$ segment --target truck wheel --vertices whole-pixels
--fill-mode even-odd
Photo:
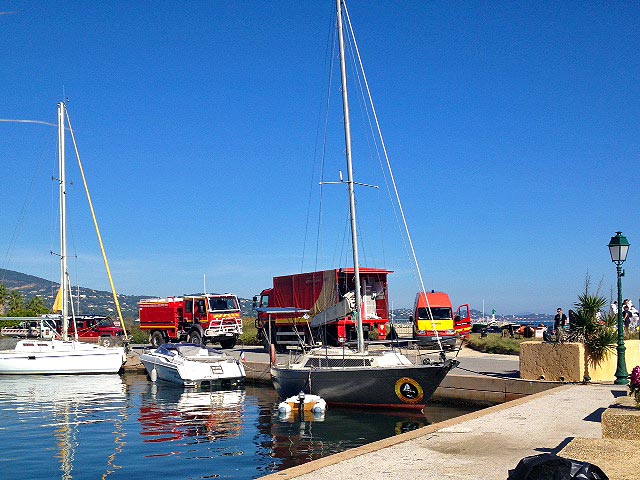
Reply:
[[[233,338],[225,339],[220,340],[220,344],[222,349],[229,349],[233,348],[236,344],[237,340],[234,336]]]
[[[113,347],[115,343],[113,337],[109,336],[103,336],[105,337],[101,337],[101,342],[100,342],[102,346],[109,348],[109,347]]]
[[[197,331],[192,331],[191,333],[190,331],[188,338],[188,342],[191,343],[198,345],[202,345],[202,338],[199,332]]]
[[[161,331],[154,331],[150,336],[149,343],[150,341],[151,346],[155,347],[156,348],[165,343],[164,337]]]

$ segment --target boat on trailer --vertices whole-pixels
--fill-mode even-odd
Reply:
[[[226,353],[209,347],[205,347],[196,344],[182,343],[169,344],[162,345],[155,349],[146,351],[139,356],[152,382],[159,380],[183,386],[196,388],[235,387],[243,384],[246,374],[242,363]]]

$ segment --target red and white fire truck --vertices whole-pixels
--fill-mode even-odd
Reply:
[[[233,348],[242,332],[242,316],[237,296],[230,294],[199,294],[173,297],[146,299],[139,302],[140,328],[149,332],[149,342],[154,346],[169,342],[187,341],[198,344],[214,343],[219,342],[222,348]]]
[[[258,312],[256,323],[259,338],[267,346],[270,340],[277,350],[282,351],[287,345],[310,344],[322,343],[332,345],[339,345],[356,339],[356,326],[353,316],[355,305],[355,277],[353,268],[345,268],[273,277],[273,287],[263,290],[259,296],[254,297],[254,306]],[[385,339],[387,335],[387,325],[389,321],[389,311],[387,275],[393,272],[384,269],[360,268],[360,279],[362,294],[362,321],[365,338],[376,331],[378,339]]]

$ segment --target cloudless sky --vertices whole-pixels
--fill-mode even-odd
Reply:
[[[347,200],[344,186],[324,186],[320,197],[319,174],[324,163],[324,180],[338,180],[338,170],[345,171],[339,80],[330,74],[335,1],[183,1],[112,2],[0,0],[0,118],[56,121],[56,106],[65,96],[119,293],[163,296],[204,290],[228,291],[248,298],[271,285],[272,276],[350,265]],[[589,274],[593,290],[615,295],[616,277],[606,244],[619,229],[632,243],[623,281],[624,295],[640,303],[640,4],[633,2],[517,2],[377,1],[351,0],[348,6],[427,289],[450,292],[453,302],[504,314],[527,312],[551,313],[559,306],[571,309]],[[0,266],[58,281],[57,239],[56,128],[30,124],[0,123]],[[357,188],[363,265],[391,269],[390,292],[394,307],[411,306],[418,285],[388,202],[387,190],[368,139],[360,137],[362,115],[355,87],[351,92],[354,124],[354,168],[357,181],[380,185],[381,189]],[[69,148],[69,221],[72,282],[93,288],[108,288],[75,160]]]

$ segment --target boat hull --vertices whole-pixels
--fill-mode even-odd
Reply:
[[[127,358],[123,347],[107,348],[98,345],[72,341],[66,342],[55,340],[21,340],[13,350],[0,351],[0,375],[48,374],[83,374],[118,373],[122,368]]]
[[[380,408],[411,409],[422,410],[448,372],[459,363],[455,360],[447,360],[444,364],[418,365],[378,368],[361,367],[337,368],[312,368],[294,369],[277,366],[271,366],[271,376],[275,388],[282,398],[288,398],[302,391],[308,394],[318,395],[326,400],[329,405],[337,405]]]

